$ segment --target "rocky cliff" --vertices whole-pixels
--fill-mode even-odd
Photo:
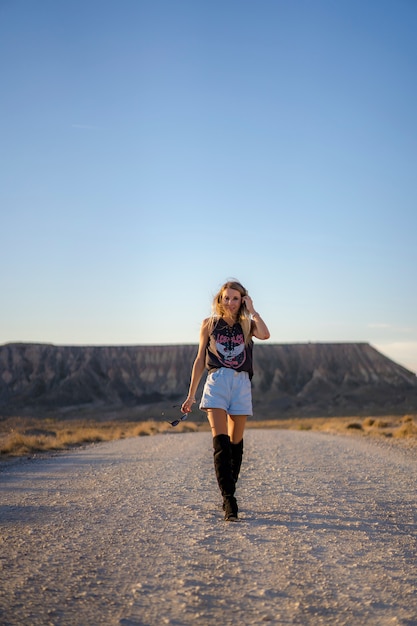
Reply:
[[[8,344],[0,347],[0,416],[19,415],[69,417],[85,416],[97,418],[143,419],[160,415],[164,407],[180,402],[186,396],[192,363],[198,349],[193,345],[183,345],[108,347],[57,346],[46,344]],[[254,349],[255,369],[253,392],[256,418],[277,418],[292,415],[344,415],[380,413],[401,413],[417,411],[417,378],[414,374],[384,356],[367,343],[348,343],[330,344],[310,343],[281,345],[273,344],[257,344]]]

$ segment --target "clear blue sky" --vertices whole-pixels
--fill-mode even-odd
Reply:
[[[366,341],[413,371],[417,371],[417,2],[413,0],[174,0],[71,0],[0,0],[0,155],[1,161],[0,342],[25,341],[71,344],[197,343],[201,320],[210,312],[211,297],[228,277],[237,277],[249,289],[257,309],[268,323],[273,343],[303,342]]]

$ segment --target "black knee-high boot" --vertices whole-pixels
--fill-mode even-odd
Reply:
[[[231,447],[229,435],[218,435],[213,438],[214,460],[215,471],[218,483],[223,499],[223,506],[225,513],[225,520],[230,521],[237,520],[238,508],[234,495],[235,491],[235,480],[232,473],[231,452]]]
[[[235,482],[236,483],[238,479],[240,471],[242,461],[243,451],[243,438],[238,444],[231,443],[231,455],[232,471]]]

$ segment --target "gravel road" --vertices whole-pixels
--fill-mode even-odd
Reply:
[[[417,625],[416,493],[417,461],[413,452],[382,442],[310,432],[267,430],[248,430],[245,437],[245,456],[237,493],[241,514],[240,523],[224,523],[213,467],[210,433],[169,434],[116,441],[49,457],[3,464],[0,469],[1,586],[0,593],[0,625],[5,626],[89,626],[232,625],[286,624],[313,625]]]

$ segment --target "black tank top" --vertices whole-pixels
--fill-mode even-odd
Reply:
[[[220,317],[210,334],[206,350],[206,368],[210,371],[223,367],[230,368],[239,371],[247,371],[251,380],[253,375],[253,343],[252,339],[245,345],[244,335],[240,323],[236,323],[231,327]]]

